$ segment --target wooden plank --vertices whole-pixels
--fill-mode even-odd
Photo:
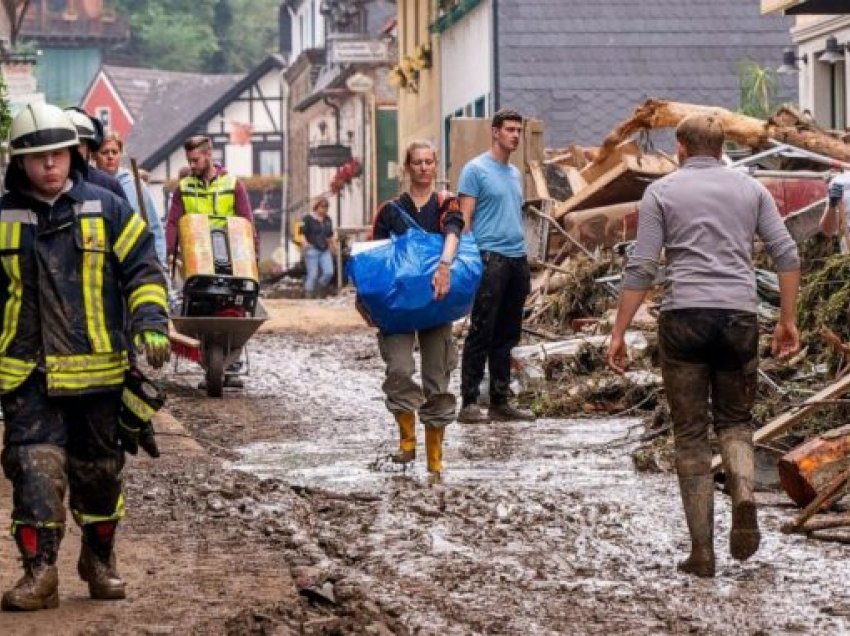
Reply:
[[[623,157],[628,155],[639,156],[641,152],[636,142],[628,140],[621,143],[600,163],[594,162],[589,164],[581,170],[582,176],[588,184],[591,184],[597,179],[615,167],[619,165]]]
[[[557,207],[556,218],[560,219],[569,212],[616,204],[640,199],[649,183],[674,171],[677,167],[673,161],[660,155],[645,155],[638,157],[624,155],[617,164],[602,175],[598,177],[585,188]]]
[[[588,162],[586,157],[584,153],[584,149],[578,144],[573,144],[569,146],[572,155],[573,165],[580,170],[587,166]]]
[[[836,382],[826,387],[797,406],[775,418],[757,430],[753,436],[754,443],[760,443],[772,440],[789,430],[804,417],[812,413],[820,406],[822,401],[837,397],[850,390],[850,373]],[[712,471],[718,470],[722,465],[722,458],[717,454],[712,461]]]
[[[634,238],[637,224],[637,213],[639,202],[634,201],[572,212],[563,218],[561,224],[565,231],[574,239],[586,248],[592,250],[598,247],[608,248],[622,241]]]
[[[528,166],[533,185],[533,196],[526,192],[526,199],[551,199],[548,187],[542,167],[539,161],[535,160],[530,160]]]
[[[564,166],[562,169],[566,175],[571,189],[574,196],[586,188],[588,184],[582,176],[578,168],[570,166]]]

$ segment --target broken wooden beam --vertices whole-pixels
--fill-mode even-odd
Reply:
[[[766,442],[776,438],[787,431],[803,418],[822,406],[822,401],[831,399],[841,395],[850,390],[850,373],[832,384],[826,387],[814,395],[775,418],[754,432],[753,440],[756,444]],[[712,472],[722,468],[722,458],[717,454],[712,460]]]
[[[850,145],[817,128],[788,108],[783,108],[768,121],[751,117],[719,107],[649,99],[635,109],[631,117],[615,128],[604,141],[595,163],[604,162],[622,142],[638,132],[651,129],[674,128],[684,119],[693,114],[701,113],[715,116],[722,122],[727,138],[743,145],[758,149],[769,148],[773,139],[827,156],[842,162],[850,162]]]
[[[833,499],[837,495],[841,489],[845,487],[850,479],[850,468],[835,476],[818,494],[816,498],[810,503],[806,507],[794,520],[783,525],[781,529],[782,533],[789,534],[799,532],[806,522],[820,510],[828,505],[829,501]]]
[[[809,440],[785,454],[779,461],[777,467],[781,483],[786,493],[796,504],[802,507],[807,505],[816,498],[819,485],[829,480],[836,473],[847,468],[850,460],[850,426],[844,426]]]

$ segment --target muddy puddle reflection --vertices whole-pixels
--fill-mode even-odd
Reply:
[[[248,395],[277,396],[267,416],[282,420],[280,438],[239,448],[234,468],[335,494],[316,506],[308,533],[323,555],[319,564],[364,589],[383,609],[397,613],[412,632],[427,634],[682,633],[845,633],[850,631],[850,597],[844,583],[850,573],[845,547],[781,535],[778,526],[794,512],[773,495],[762,496],[764,539],[761,551],[744,565],[731,560],[727,552],[729,500],[717,494],[718,578],[706,582],[678,574],[674,567],[688,546],[674,476],[635,473],[627,446],[606,449],[605,443],[627,435],[635,420],[542,420],[532,424],[452,425],[446,435],[444,484],[433,486],[427,478],[421,429],[416,467],[404,473],[383,471],[379,458],[394,448],[395,431],[380,399],[381,364],[371,337],[328,337],[312,340],[265,337],[254,356],[255,378]]]

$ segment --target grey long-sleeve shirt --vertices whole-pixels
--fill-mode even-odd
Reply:
[[[779,272],[799,269],[800,263],[797,247],[786,228],[771,196],[765,187],[749,176],[726,167],[719,160],[706,156],[688,158],[679,170],[649,185],[640,203],[636,246],[625,267],[623,289],[644,290],[652,286],[658,268],[661,251],[665,249],[667,277],[661,310],[701,307],[757,311],[756,285],[752,261],[753,239],[758,234]]]

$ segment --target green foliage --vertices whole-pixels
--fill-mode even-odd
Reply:
[[[131,46],[143,66],[181,71],[220,73],[248,71],[276,49],[279,0],[112,0],[111,4],[123,15],[129,16],[133,41]]]
[[[775,109],[777,98],[776,92],[777,84],[775,72],[771,69],[761,66],[755,62],[746,59],[739,65],[740,112],[749,116],[764,119],[770,118]]]
[[[0,140],[5,140],[7,139],[12,118],[6,82],[1,73],[0,76]]]

